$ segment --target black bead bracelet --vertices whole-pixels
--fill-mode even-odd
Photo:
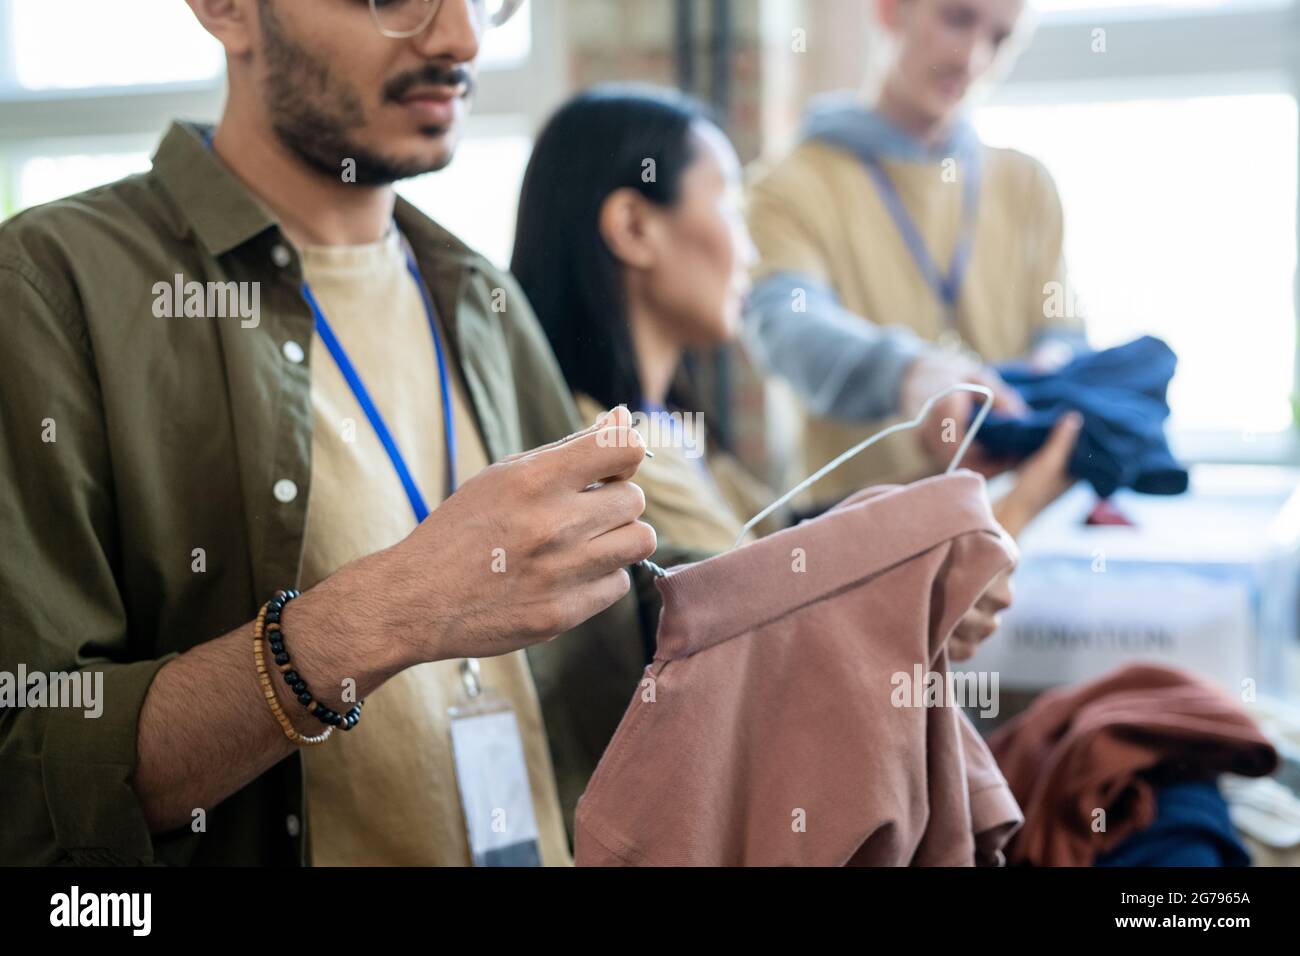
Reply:
[[[349,732],[359,721],[364,701],[357,702],[346,714],[340,714],[315,700],[306,683],[298,672],[292,668],[290,657],[284,643],[284,636],[281,626],[281,613],[286,604],[300,595],[298,589],[279,589],[273,598],[267,602],[265,612],[265,635],[275,664],[280,671],[285,682],[296,698],[310,713],[323,723]]]

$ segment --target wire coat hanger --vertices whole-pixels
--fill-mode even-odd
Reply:
[[[936,402],[949,395],[959,391],[971,392],[983,396],[984,401],[944,473],[949,474],[957,469],[991,409],[993,398],[992,390],[985,386],[963,383],[951,386],[936,394],[926,401],[914,419],[888,427],[846,451],[794,487],[748,521],[731,547],[735,548],[743,542],[747,534],[759,523],[799,494],[880,440],[898,432],[913,429],[921,426]]]
[[[913,419],[886,428],[846,451],[784,494],[746,523],[731,548],[738,547],[756,525],[822,478],[884,438],[899,432],[921,427],[935,403],[945,397],[960,390],[982,396],[984,400],[945,472],[949,474],[957,469],[992,408],[993,393],[987,386],[964,383],[951,386],[929,398]],[[647,559],[638,563],[656,577],[665,577],[668,573],[661,567]]]

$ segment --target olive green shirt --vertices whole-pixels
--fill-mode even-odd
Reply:
[[[311,472],[311,315],[300,292],[301,264],[273,218],[206,147],[198,128],[177,124],[165,135],[150,172],[19,214],[0,230],[0,672],[103,672],[103,707],[98,719],[70,708],[0,708],[0,863],[295,864],[308,863],[301,757],[292,755],[206,813],[203,828],[152,836],[131,785],[140,709],[154,675],[170,657],[246,624],[274,590],[298,582]],[[562,437],[580,426],[573,403],[535,318],[514,281],[400,199],[395,214],[448,329],[451,357],[461,372],[484,446],[493,460]],[[637,685],[646,654],[641,627],[648,605],[629,596],[573,632],[529,651],[566,821]],[[159,317],[164,290],[179,274],[185,282],[258,283],[260,310],[255,323],[248,317]],[[270,719],[268,714],[231,714],[229,721]]]

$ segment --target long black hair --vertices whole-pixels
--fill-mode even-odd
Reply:
[[[652,88],[607,85],[579,94],[565,104],[547,123],[537,141],[524,178],[511,269],[536,312],[571,390],[584,393],[606,408],[623,403],[635,410],[643,406],[643,394],[629,328],[622,266],[601,236],[599,218],[604,201],[619,188],[632,188],[653,203],[670,207],[679,200],[682,176],[698,156],[692,134],[695,124],[709,118],[703,108],[685,96]]]

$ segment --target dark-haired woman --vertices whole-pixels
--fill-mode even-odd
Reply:
[[[642,414],[656,458],[646,460],[637,476],[647,501],[644,519],[656,529],[661,540],[689,550],[716,552],[731,546],[746,519],[774,497],[723,455],[704,453],[689,433],[674,435],[673,422],[689,428],[695,418],[674,418],[673,383],[685,349],[713,347],[737,338],[755,253],[743,219],[741,166],[725,134],[691,101],[670,93],[638,88],[602,88],[578,95],[559,110],[540,134],[523,183],[512,268],[537,314],[582,411],[594,419],[600,410],[622,404]],[[998,517],[1013,535],[1070,484],[1064,468],[1078,422],[1066,419],[1049,445],[1022,466],[1016,486],[996,507]],[[975,640],[992,631],[992,612],[964,623]],[[990,606],[1006,604],[994,595]]]
[[[773,496],[725,455],[706,453],[699,420],[673,386],[684,349],[712,347],[736,338],[755,255],[742,217],[739,161],[723,133],[686,99],[651,90],[603,88],[577,96],[551,119],[538,141],[525,178],[512,266],[543,326],[584,416],[594,416],[601,401],[631,408],[656,452],[637,475],[647,497],[646,519],[666,541],[691,550],[718,552],[734,543],[743,521],[736,512],[756,513]]]

